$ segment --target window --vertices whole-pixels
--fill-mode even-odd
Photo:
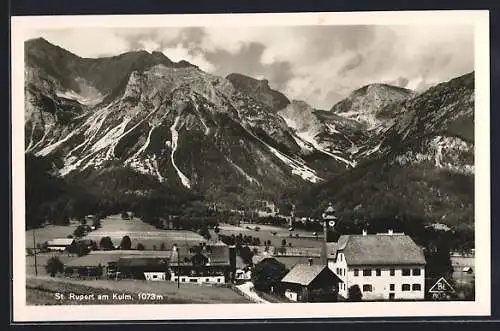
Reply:
[[[413,284],[412,287],[412,291],[421,291],[421,284]]]
[[[206,278],[205,281],[208,282],[211,280],[208,278]]]
[[[411,270],[409,269],[402,269],[402,275],[405,276],[410,276]]]
[[[372,270],[370,269],[363,269],[363,276],[371,276],[372,274]]]
[[[354,276],[359,276],[359,269],[354,269]]]
[[[421,271],[420,268],[414,268],[412,272],[414,276],[419,276],[421,275]]]
[[[395,298],[395,293],[389,293],[389,300],[394,300]]]
[[[402,291],[410,291],[410,284],[403,284],[402,287]]]
[[[343,254],[341,252],[339,255],[340,260],[341,262],[343,258]]]
[[[395,269],[390,269],[390,276],[395,276]]]
[[[197,282],[197,279],[195,278],[190,278],[190,282],[194,282],[192,283]]]
[[[372,285],[368,284],[364,284],[363,287],[363,292],[371,292],[372,290]]]
[[[390,284],[390,291],[395,291],[395,284]]]
[[[337,267],[336,270],[336,274],[339,275],[340,275],[340,268]]]
[[[220,284],[221,280],[220,277],[219,279],[218,277],[217,282],[219,282]]]
[[[376,269],[376,276],[381,276],[381,269]]]

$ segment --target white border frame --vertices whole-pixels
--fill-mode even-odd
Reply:
[[[490,242],[490,167],[489,44],[489,11],[433,11],[326,13],[168,15],[116,15],[82,16],[52,16],[12,17],[11,23],[12,67],[12,140],[13,266],[13,322],[43,321],[170,320],[240,319],[362,317],[435,317],[458,316],[487,316],[491,315]],[[342,304],[338,303],[250,304],[176,305],[82,305],[64,306],[64,314],[59,306],[26,306],[24,199],[25,178],[24,173],[24,32],[33,29],[69,28],[82,27],[177,27],[200,26],[264,26],[315,25],[360,25],[471,24],[475,30],[475,188],[476,300],[471,302],[368,302]]]

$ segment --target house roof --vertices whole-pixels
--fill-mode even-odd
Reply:
[[[68,246],[72,244],[75,239],[71,238],[55,238],[51,240],[50,240],[47,242],[48,246]]]
[[[119,258],[134,257],[150,257],[163,258],[168,259],[170,256],[170,252],[166,251],[148,251],[126,250],[113,250],[111,251],[93,251],[86,255],[72,260],[65,264],[66,267],[86,267],[97,266],[100,264],[104,266],[105,265],[111,262],[118,262]]]
[[[326,269],[333,275],[331,276],[337,278],[341,283],[341,280],[332,272],[330,270],[327,266],[323,265],[319,265],[311,264],[313,265],[305,264],[297,264],[283,277],[282,282],[299,284],[306,286],[310,284],[313,280],[317,278],[322,271]]]
[[[287,269],[292,269],[295,265],[300,264],[304,264],[308,263],[308,260],[311,259],[313,260],[313,264],[316,264],[321,265],[321,258],[319,257],[297,256],[275,256],[276,260],[281,263],[284,264]]]
[[[252,258],[252,262],[254,265],[259,263],[265,260],[266,259],[275,259],[277,258],[271,255],[253,255]]]
[[[344,235],[339,238],[337,245],[337,250],[343,250],[348,265],[409,265],[413,264],[420,265],[426,263],[422,249],[407,235],[395,234],[379,234],[375,235]]]
[[[120,257],[117,262],[117,265],[123,267],[138,267],[159,266],[166,266],[168,262],[167,258],[147,256],[126,256],[124,257]]]

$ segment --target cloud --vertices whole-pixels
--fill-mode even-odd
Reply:
[[[474,70],[474,40],[472,25],[441,25],[382,26],[353,25],[347,26],[296,26],[216,28],[212,27],[117,29],[79,29],[40,32],[45,38],[81,56],[115,55],[126,51],[141,49],[162,51],[173,60],[186,60],[209,72],[224,76],[234,71],[258,78],[268,79],[271,87],[283,91],[290,99],[301,99],[320,109],[327,109],[354,90],[369,83],[384,82],[419,90]]]
[[[37,32],[30,35],[30,37],[34,37],[36,35],[39,37],[43,37],[49,41],[65,49],[82,57],[94,57],[114,55],[129,51],[130,47],[129,43],[115,31],[111,29],[89,28],[85,29],[68,29],[46,30]]]
[[[188,49],[181,45],[183,44],[179,44],[174,47],[163,49],[162,52],[169,58],[175,62],[182,61],[180,60],[185,60],[191,63],[197,65],[201,69],[208,72],[212,72],[214,69],[214,65],[209,61],[205,57],[202,53],[196,53],[194,54]]]

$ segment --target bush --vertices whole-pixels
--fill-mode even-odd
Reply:
[[[130,250],[132,245],[131,240],[129,236],[125,235],[122,239],[120,245],[120,249],[125,250]]]
[[[161,243],[160,248],[161,251],[165,251],[166,249],[166,247],[165,243]]]
[[[352,285],[348,290],[348,301],[354,302],[358,302],[361,301],[362,297],[362,293],[358,285]]]
[[[73,233],[74,237],[79,238],[84,237],[86,233],[85,228],[83,225],[79,225],[74,231]]]
[[[261,291],[270,292],[271,287],[275,288],[280,285],[281,280],[288,272],[285,265],[279,262],[274,259],[267,259],[257,264],[254,269],[251,276],[252,281],[256,290]]]
[[[114,249],[114,245],[110,237],[108,236],[102,238],[99,245],[101,249],[106,250],[110,250]]]
[[[58,257],[54,256],[49,259],[45,267],[48,274],[52,277],[53,277],[58,273],[62,273],[64,270],[64,266],[63,264]]]
[[[137,250],[145,250],[145,246],[141,243],[138,243],[137,246]]]

